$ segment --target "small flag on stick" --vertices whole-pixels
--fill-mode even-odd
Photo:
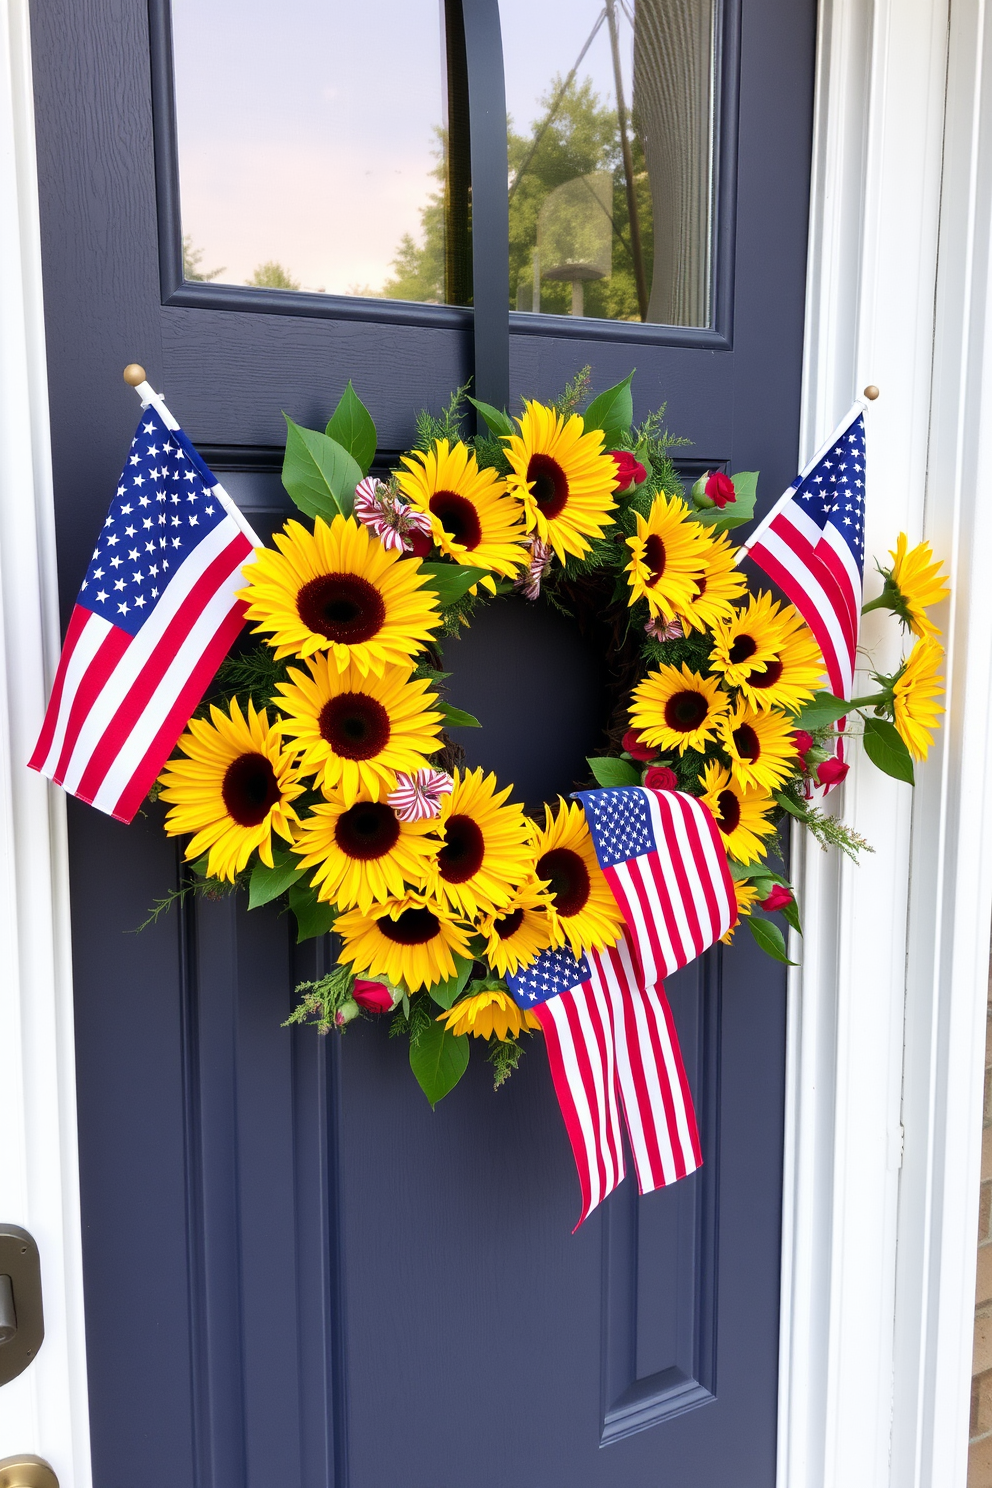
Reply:
[[[88,803],[124,822],[130,823],[244,622],[244,606],[235,593],[243,584],[242,568],[260,544],[247,523],[147,382],[137,389],[146,401],[111,508],[100,532],[69,623],[47,713],[30,766]]]

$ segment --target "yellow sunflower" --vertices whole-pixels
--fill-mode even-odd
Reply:
[[[943,656],[943,647],[929,635],[918,640],[893,684],[895,726],[914,759],[924,761],[933,742],[933,730],[945,708],[935,700],[943,693],[943,680],[937,675]]]
[[[494,988],[466,997],[438,1016],[436,1021],[443,1022],[447,1030],[456,1035],[469,1035],[489,1039],[494,1033],[500,1041],[518,1037],[525,1029],[540,1030],[541,1025],[535,1014],[529,1010],[520,1009],[508,992]]]
[[[908,552],[908,536],[901,532],[897,539],[897,549],[889,552],[893,561],[891,569],[879,568],[883,578],[883,590],[880,596],[863,607],[863,614],[875,608],[891,609],[917,637],[940,636],[940,630],[928,617],[926,610],[946,598],[949,593],[940,562],[934,562],[930,544],[924,540]]]
[[[317,869],[311,881],[320,899],[344,910],[355,908],[367,914],[374,904],[401,897],[409,884],[418,890],[425,885],[438,844],[433,820],[402,822],[388,803],[362,798],[350,804],[338,795],[315,805],[311,815],[302,820],[293,850],[301,855],[303,867]]]
[[[688,748],[704,750],[707,743],[715,737],[729,706],[729,698],[720,688],[718,678],[704,678],[683,664],[681,669],[666,664],[647,675],[632,692],[631,726],[639,732],[642,743],[665,750],[677,748],[681,754]]]
[[[590,550],[589,538],[598,538],[613,520],[609,515],[616,505],[611,496],[617,484],[617,465],[610,455],[603,452],[603,433],[597,430],[585,431],[581,416],[573,414],[565,420],[554,410],[535,402],[525,402],[525,412],[519,423],[520,433],[504,437],[506,453],[512,471],[506,482],[510,492],[522,501],[527,529],[536,532],[542,541],[551,545],[561,562],[569,555],[581,558]]]
[[[264,865],[273,867],[271,836],[273,831],[291,842],[298,818],[291,802],[303,792],[290,752],[281,749],[281,724],[269,724],[266,711],[258,713],[250,700],[245,718],[236,699],[232,698],[227,715],[214,705],[210,709],[211,721],[193,718],[177,746],[187,758],[170,759],[160,778],[163,800],[173,803],[164,826],[169,835],[195,833],[184,854],[191,861],[209,850],[207,876],[233,881],[256,848]]]
[[[577,803],[568,804],[560,797],[555,818],[546,804],[546,827],[535,831],[536,878],[548,884],[548,894],[552,904],[550,915],[555,944],[567,938],[576,957],[591,949],[602,949],[616,944],[623,927],[622,915],[597,860],[590,832],[581,806]]]
[[[467,957],[469,931],[458,923],[439,903],[421,894],[410,893],[366,915],[356,909],[339,916],[334,927],[343,940],[338,959],[350,965],[357,976],[383,977],[392,985],[405,987],[410,994],[456,975],[454,956]]]
[[[530,964],[541,951],[549,947],[556,937],[549,913],[549,898],[538,883],[532,881],[517,888],[508,903],[499,911],[480,917],[478,928],[487,941],[486,959],[493,971],[502,976],[513,974]]]
[[[340,672],[353,663],[362,675],[381,675],[387,663],[402,663],[418,653],[441,623],[435,592],[421,587],[428,581],[419,561],[387,548],[356,520],[337,515],[329,526],[317,517],[313,535],[293,519],[273,539],[279,551],[257,549],[257,560],[246,569],[247,587],[238,595],[247,603],[247,618],[256,621],[255,632],[271,634],[276,658],[294,654],[304,658],[317,651],[328,650]]]
[[[738,552],[725,532],[710,535],[710,541],[704,552],[705,564],[702,574],[695,579],[691,602],[685,606],[679,606],[678,615],[696,630],[708,630],[732,614],[735,604],[746,591],[747,578],[737,565]]]
[[[728,945],[732,942],[734,934],[740,923],[740,919],[750,914],[758,898],[756,889],[749,881],[735,881],[734,886],[737,905],[738,919],[721,938],[721,942]]]
[[[783,630],[779,617],[780,607],[766,591],[750,597],[748,604],[714,627],[710,666],[721,675],[726,686],[740,687],[753,671],[765,668],[777,655],[783,636]]]
[[[723,837],[728,856],[744,865],[760,860],[767,849],[760,839],[771,835],[775,829],[766,814],[776,806],[773,797],[767,791],[740,786],[726,767],[714,760],[708,762],[699,778],[704,790],[701,798],[711,811]]]
[[[386,664],[381,676],[363,676],[354,664],[340,671],[325,653],[319,652],[307,659],[307,673],[290,667],[289,682],[278,683],[276,702],[286,714],[282,732],[296,739],[300,771],[318,776],[326,793],[339,789],[347,806],[355,802],[362,791],[373,800],[384,798],[396,785],[396,771],[412,773],[427,767],[427,758],[441,747],[439,736],[444,714],[430,709],[438,702],[426,679],[412,679],[410,665]]]
[[[755,710],[741,700],[732,712],[723,717],[720,722],[721,743],[730,757],[733,777],[743,786],[766,790],[773,790],[792,773],[796,763],[794,723],[785,716],[773,710]]]
[[[760,709],[778,708],[793,712],[798,711],[814,694],[823,680],[823,661],[819,646],[804,619],[792,605],[784,605],[777,619],[781,629],[779,644],[773,655],[760,666],[754,668],[739,684],[742,695],[752,707]]]
[[[479,469],[475,454],[459,441],[449,447],[448,440],[438,440],[431,450],[401,457],[405,469],[397,472],[397,483],[412,507],[430,517],[434,540],[441,551],[456,562],[490,570],[507,577],[513,577],[528,559],[523,543],[526,535],[519,503],[507,494],[505,481],[492,468]],[[495,582],[488,577],[481,582],[495,592]]]
[[[654,498],[648,518],[636,513],[637,533],[625,540],[633,555],[627,567],[630,606],[642,599],[646,600],[652,616],[660,615],[669,621],[690,607],[706,568],[706,554],[713,541],[702,525],[690,519],[688,507],[679,497],[660,494]]]
[[[455,770],[453,790],[443,798],[436,825],[444,839],[432,871],[431,892],[461,915],[469,919],[507,906],[515,886],[533,872],[533,855],[529,847],[530,832],[521,807],[515,804],[505,804],[513,786],[498,791],[496,776],[478,769],[471,771]]]

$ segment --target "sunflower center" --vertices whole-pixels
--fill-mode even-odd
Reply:
[[[644,560],[650,571],[651,575],[647,582],[647,587],[653,587],[663,575],[665,569],[667,556],[664,542],[658,534],[652,532],[645,541]]]
[[[775,659],[759,670],[752,673],[748,680],[749,686],[756,688],[765,688],[773,686],[779,681],[784,668],[781,660]]]
[[[705,576],[697,578],[695,581],[696,587],[696,598],[700,598],[705,594],[708,580]]]
[[[731,664],[736,665],[744,662],[754,655],[758,648],[756,642],[753,637],[747,634],[740,634],[730,648],[728,654]]]
[[[430,500],[430,510],[440,521],[445,531],[454,542],[470,550],[478,546],[482,538],[482,529],[475,506],[466,498],[452,491],[439,491]]]
[[[442,875],[447,882],[458,884],[469,880],[481,867],[485,853],[485,842],[481,829],[472,817],[462,814],[454,814],[448,818],[445,826],[446,844],[438,851],[438,864]]]
[[[521,907],[509,914],[498,918],[493,923],[493,927],[498,937],[502,940],[512,937],[519,929],[524,917],[524,911]]]
[[[221,787],[222,796],[227,813],[242,827],[253,827],[262,823],[271,809],[280,799],[280,791],[271,762],[265,755],[255,752],[240,755],[227,767]]]
[[[302,586],[297,594],[297,608],[300,618],[309,630],[340,644],[351,645],[371,640],[381,628],[386,616],[385,603],[379,589],[359,575],[351,573],[331,573],[318,576]]]
[[[589,873],[585,863],[579,854],[568,848],[555,848],[544,854],[539,860],[537,866],[537,878],[549,881],[549,891],[559,914],[566,917],[572,916],[581,911],[589,899],[591,888]]]
[[[741,817],[741,809],[739,800],[735,793],[729,790],[724,790],[718,795],[717,802],[718,809],[717,823],[721,831],[726,835],[733,833],[739,825]]]
[[[399,822],[391,807],[384,803],[370,802],[359,802],[341,814],[335,826],[335,840],[340,850],[348,857],[360,860],[378,859],[388,853],[394,846],[400,835]]]
[[[549,520],[559,515],[566,505],[569,495],[568,479],[563,469],[556,461],[546,454],[533,454],[528,464],[527,480],[531,485],[533,497],[542,515]]]
[[[378,928],[387,939],[395,943],[409,946],[426,944],[436,938],[440,929],[440,921],[432,912],[425,908],[409,908],[401,913],[395,921],[387,915],[377,921]]]
[[[705,694],[695,691],[680,691],[672,695],[665,704],[664,713],[666,725],[674,731],[688,733],[700,727],[708,716],[709,704]]]
[[[351,692],[341,694],[328,700],[321,709],[318,722],[321,735],[339,757],[355,760],[367,760],[379,754],[389,741],[391,730],[388,711],[379,701],[364,693]]]
[[[732,735],[735,748],[739,757],[752,762],[759,758],[761,751],[760,741],[756,732],[751,725],[743,724],[734,730]]]

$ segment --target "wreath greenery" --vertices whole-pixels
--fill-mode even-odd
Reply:
[[[861,728],[866,754],[885,772],[911,783],[939,713],[939,634],[926,611],[947,592],[926,543],[910,551],[901,534],[879,598],[917,638],[907,660],[868,697],[844,703],[822,690],[819,648],[798,612],[750,585],[727,533],[753,517],[757,473],[706,472],[687,495],[675,468],[664,408],[634,427],[629,377],[591,400],[588,368],[549,406],[527,401],[517,420],[457,390],[442,413],[419,415],[415,447],[384,479],[369,475],[376,448],[376,426],[349,382],[323,433],[288,422],[283,484],[308,524],[291,519],[245,570],[247,614],[262,642],[227,660],[158,782],[169,834],[185,836],[188,874],[177,894],[247,891],[251,908],[283,899],[295,916],[299,940],[337,931],[340,962],[328,976],[302,986],[291,1020],[339,1030],[361,1014],[392,1013],[391,1033],[409,1038],[411,1067],[432,1104],[452,1088],[468,1065],[471,1036],[484,1041],[498,1087],[516,1065],[535,1018],[517,1008],[504,979],[549,946],[568,944],[576,954],[615,943],[623,921],[598,865],[581,806],[560,796],[537,820],[511,801],[512,787],[466,764],[445,729],[476,723],[446,697],[440,643],[470,623],[479,606],[510,590],[574,617],[605,652],[609,694],[602,751],[589,759],[590,783],[682,790],[706,801],[723,835],[742,919],[764,952],[787,962],[786,940],[775,914],[800,933],[800,919],[777,836],[782,821],[796,819],[821,843],[855,855],[868,844],[817,803],[822,790],[844,777],[836,733]],[[482,433],[464,433],[468,403],[478,411]]]

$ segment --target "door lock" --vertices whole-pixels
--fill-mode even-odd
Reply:
[[[33,1237],[18,1225],[0,1223],[0,1387],[17,1377],[36,1357],[44,1336],[44,1327],[39,1253]],[[4,1464],[0,1462],[0,1488],[15,1488],[2,1475]]]
[[[0,1488],[59,1488],[59,1482],[53,1469],[44,1459],[30,1454],[21,1454],[0,1460]]]

